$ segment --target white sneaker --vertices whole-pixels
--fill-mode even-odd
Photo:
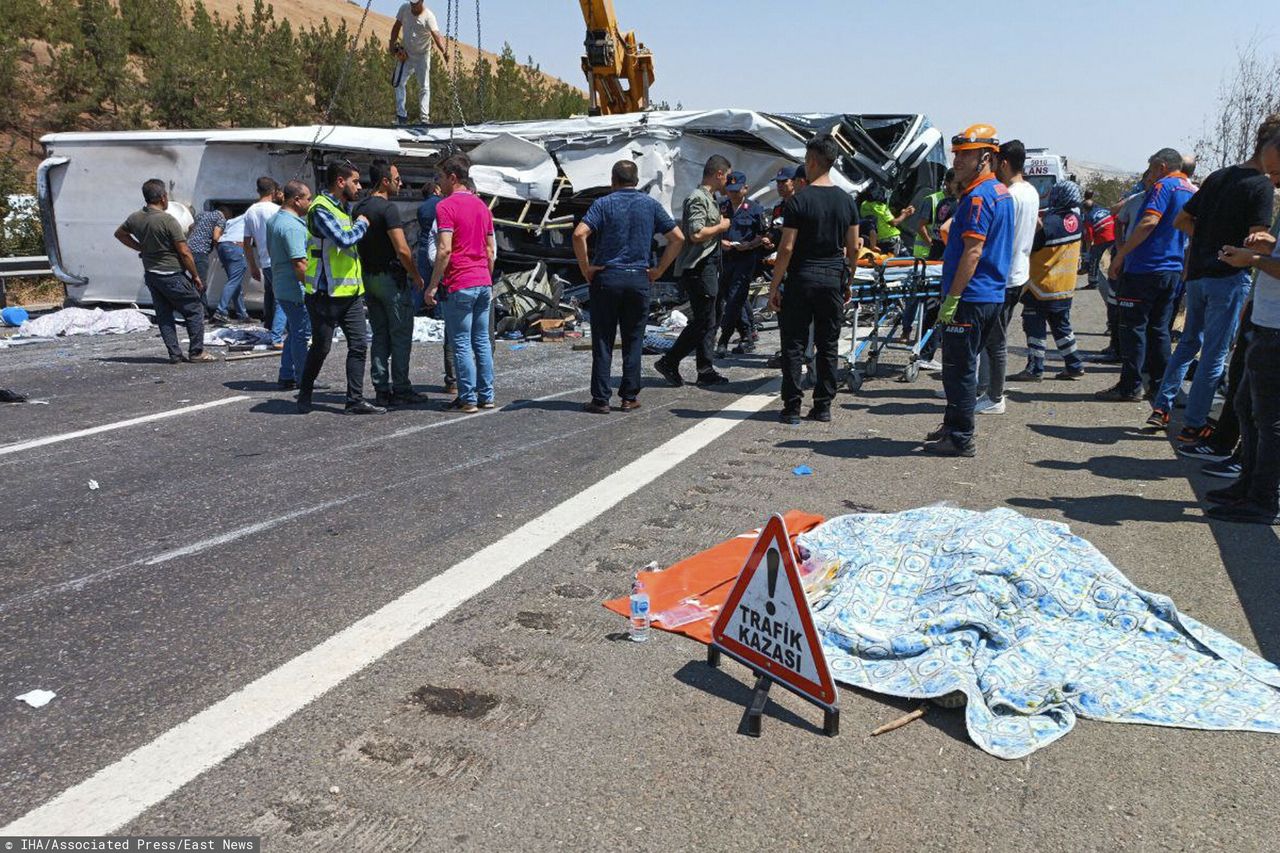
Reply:
[[[1006,411],[1006,403],[1003,397],[999,400],[994,402],[989,399],[986,395],[984,395],[976,400],[975,413],[980,414],[1004,414]]]
[[[921,360],[917,362],[919,370],[929,372],[940,372],[943,368],[941,362],[935,359],[930,360]]]

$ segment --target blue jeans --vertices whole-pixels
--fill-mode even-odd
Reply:
[[[1122,367],[1118,388],[1127,395],[1142,391],[1142,373],[1146,373],[1153,384],[1164,375],[1169,358],[1170,342],[1170,325],[1175,303],[1175,292],[1182,278],[1179,270],[1151,273],[1123,273],[1117,294],[1120,316],[1119,342]]]
[[[489,402],[494,399],[494,383],[492,343],[489,334],[489,316],[492,293],[491,286],[479,286],[449,293],[442,302],[446,325],[446,335],[453,345],[460,400],[467,403]]]
[[[308,348],[308,340],[311,336],[311,327],[310,316],[304,303],[286,301],[277,299],[275,303],[276,310],[286,318],[286,326],[285,349],[281,355],[281,363],[278,378],[281,382],[296,381],[301,378],[304,371]]]
[[[1237,330],[1241,311],[1250,291],[1251,281],[1248,271],[1242,270],[1224,278],[1201,278],[1187,281],[1185,323],[1183,333],[1163,375],[1160,389],[1153,402],[1153,407],[1167,412],[1171,411],[1189,365],[1199,352],[1200,360],[1188,397],[1184,423],[1188,427],[1202,427],[1207,421],[1215,390],[1224,372],[1231,346]]]
[[[951,322],[941,329],[943,360],[943,384],[947,400],[943,423],[956,446],[965,447],[972,445],[975,429],[975,414],[979,356],[992,332],[1000,323],[1004,303],[978,303],[961,301]]]
[[[430,283],[433,272],[433,265],[430,260],[428,253],[425,247],[426,235],[421,238],[423,245],[416,250],[415,261],[418,270],[425,282]],[[420,290],[410,287],[414,314],[421,312],[424,306],[424,300],[425,288]]]
[[[227,316],[233,303],[239,318],[248,317],[243,297],[243,281],[248,269],[243,250],[239,244],[228,242],[218,242],[217,247],[218,258],[226,274],[227,279],[222,290],[216,313]]]
[[[273,344],[278,345],[284,342],[287,319],[287,316],[274,296],[272,270],[269,266],[261,270],[264,289],[264,327],[270,331]]]

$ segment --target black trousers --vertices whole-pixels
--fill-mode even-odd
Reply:
[[[624,401],[636,399],[640,390],[643,346],[649,303],[649,282],[647,272],[605,269],[596,275],[589,289],[592,344],[592,364],[591,395],[593,400],[607,404],[612,395],[611,372],[615,335],[620,332],[622,344],[622,377],[619,394]]]
[[[1242,462],[1241,486],[1251,500],[1273,511],[1280,505],[1280,330],[1254,327],[1246,355],[1244,376],[1236,395],[1235,402],[1242,438],[1241,452]]]
[[[679,363],[690,354],[694,354],[697,370],[700,375],[712,372],[714,368],[713,358],[715,333],[717,322],[717,303],[719,288],[720,265],[718,255],[714,255],[686,271],[681,276],[680,282],[690,303],[691,316],[688,323],[677,338],[669,352],[662,358],[666,364],[678,367]]]
[[[992,326],[981,355],[985,356],[987,396],[993,401],[998,401],[1003,398],[1007,373],[1007,353],[1008,329],[1016,309],[1021,299],[1022,289],[1017,287],[1011,287],[1005,289],[1005,301],[998,316],[998,322]]]
[[[720,284],[720,299],[723,304],[723,310],[720,324],[720,346],[727,346],[734,332],[737,331],[741,343],[746,344],[751,341],[754,330],[749,304],[749,291],[757,266],[756,259],[753,252],[749,259],[738,259],[725,263]]]
[[[818,409],[829,408],[837,393],[838,345],[844,310],[844,297],[841,271],[827,273],[793,273],[788,276],[782,296],[779,324],[782,347],[782,398],[785,409],[798,410],[803,400],[802,371],[812,326],[813,330],[816,366],[816,382],[813,392],[813,406]]]
[[[1211,439],[1214,448],[1226,453],[1234,452],[1241,436],[1241,428],[1235,404],[1235,397],[1243,381],[1248,344],[1251,338],[1252,328],[1251,320],[1252,302],[1250,302],[1242,319],[1227,370],[1226,379],[1225,401]]]
[[[975,426],[975,414],[979,356],[993,330],[1001,321],[1004,303],[975,303],[961,301],[951,322],[942,329],[943,370],[942,374],[947,403],[943,422],[957,446],[969,446],[973,441]]]
[[[1170,355],[1170,324],[1173,316],[1175,292],[1181,277],[1181,272],[1172,271],[1146,274],[1125,273],[1121,280],[1117,296],[1120,313],[1120,353],[1123,364],[1118,387],[1127,394],[1142,390],[1142,373],[1146,371],[1150,382],[1159,383],[1163,377]]]
[[[162,339],[171,358],[178,358],[182,355],[176,331],[176,314],[182,314],[189,338],[189,354],[193,356],[200,354],[203,350],[204,322],[204,304],[202,295],[185,273],[161,274],[145,272],[144,281],[150,293]]]
[[[340,327],[346,339],[347,347],[346,370],[346,406],[356,405],[363,400],[362,389],[368,346],[366,340],[367,329],[363,296],[335,297],[322,293],[313,293],[304,297],[312,325],[312,339],[299,389],[299,399],[309,401],[317,378],[330,351],[335,329]]]

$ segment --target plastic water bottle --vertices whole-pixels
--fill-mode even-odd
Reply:
[[[630,615],[629,638],[635,642],[643,642],[648,639],[650,630],[650,599],[637,575],[630,597]]]

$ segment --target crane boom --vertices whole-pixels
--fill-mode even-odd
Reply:
[[[655,78],[652,53],[636,39],[634,31],[620,31],[612,0],[579,0],[586,25],[585,54],[582,58],[582,67],[587,78],[592,115],[606,115],[645,111],[649,106],[649,89]]]

